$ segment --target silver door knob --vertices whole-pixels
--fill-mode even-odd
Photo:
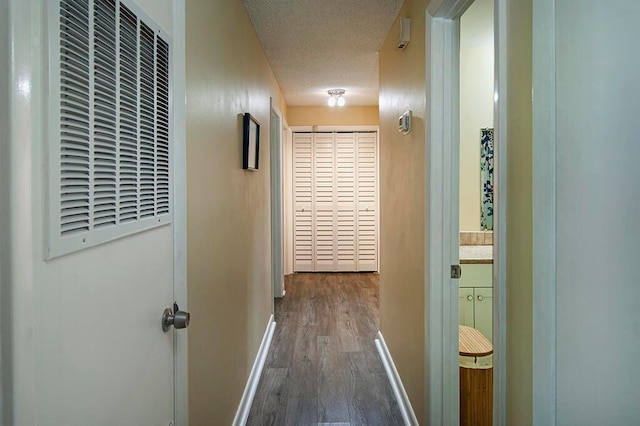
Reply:
[[[484,300],[483,299],[483,296],[482,295],[478,295],[477,299],[480,301]]]
[[[473,299],[474,298],[470,295],[468,295],[467,298],[467,300],[472,301]]]
[[[173,313],[170,308],[166,308],[163,313],[162,318],[162,328],[164,332],[168,331],[172,325],[177,329],[182,329],[188,327],[190,322],[190,312],[180,311],[178,305],[174,302],[174,308]]]

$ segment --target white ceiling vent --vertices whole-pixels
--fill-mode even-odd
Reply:
[[[171,214],[170,47],[168,36],[133,3],[114,0],[60,0],[51,2],[50,39],[50,89],[48,158],[48,235],[47,257],[54,257],[170,222]]]

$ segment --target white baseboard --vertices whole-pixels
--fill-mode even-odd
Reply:
[[[268,322],[267,327],[260,346],[246,385],[239,406],[232,424],[234,426],[243,426],[246,424],[256,391],[266,359],[275,329],[276,324],[273,315],[271,315]]]
[[[375,340],[376,346],[384,367],[403,418],[404,422],[406,426],[418,426],[419,424],[414,412],[411,404],[402,382],[381,332],[379,331]]]

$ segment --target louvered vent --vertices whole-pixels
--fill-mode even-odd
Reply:
[[[91,153],[92,149],[91,132],[91,112],[90,49],[88,3],[80,1],[62,1],[61,5],[60,22],[60,121],[60,191],[61,195],[60,212],[60,231],[62,235],[78,232],[85,232],[90,230],[90,211]]]
[[[123,0],[61,0],[51,5],[60,20],[52,27],[52,52],[51,81],[60,85],[52,87],[50,117],[52,135],[49,152],[49,199],[50,207],[49,256],[60,255],[169,222],[171,214],[170,44],[169,39],[156,24],[134,5],[127,6]]]

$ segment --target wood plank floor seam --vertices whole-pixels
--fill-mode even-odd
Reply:
[[[402,416],[375,346],[375,336],[379,329],[379,278],[377,274],[365,273],[300,273],[285,277],[286,297],[275,300],[275,318],[277,326],[247,422],[250,426],[277,425],[381,425],[388,426],[403,425]]]

